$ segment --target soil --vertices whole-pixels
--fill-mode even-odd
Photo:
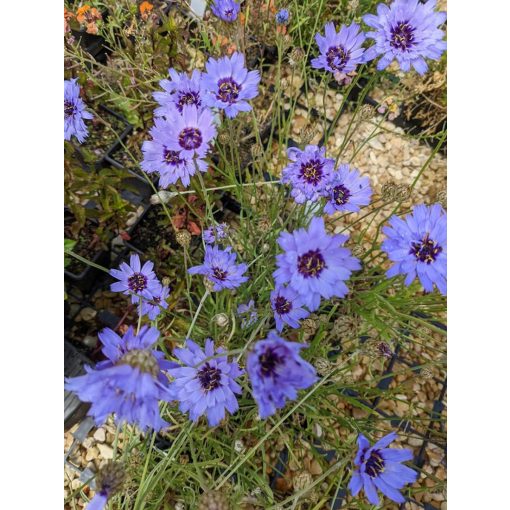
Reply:
[[[126,124],[115,116],[102,109],[97,109],[101,118],[101,119],[96,116],[90,121],[89,135],[85,142],[83,143],[82,148],[91,152],[96,155],[98,159],[104,156],[108,150],[118,138],[124,130],[126,126]]]
[[[87,219],[84,226],[80,230],[77,236],[73,233],[73,226],[75,219],[72,214],[66,212],[64,220],[64,238],[78,241],[73,250],[75,253],[89,260],[94,260],[98,253],[104,249],[104,245],[96,235],[97,224],[93,220]],[[87,265],[74,258],[70,257],[70,262],[66,269],[69,272],[78,276],[87,268]]]

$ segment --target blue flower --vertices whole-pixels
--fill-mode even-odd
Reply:
[[[172,112],[163,118],[155,118],[154,125],[150,131],[153,140],[143,142],[142,149],[144,157],[141,167],[146,173],[159,172],[160,176],[159,184],[163,189],[175,183],[180,179],[184,187],[190,186],[190,177],[195,174],[197,169],[202,172],[207,172],[208,164],[203,159],[209,150],[211,140],[216,136],[216,128],[213,122],[213,116],[209,109],[198,110],[195,106],[184,105],[182,115],[171,105],[167,105],[167,112]]]
[[[278,287],[272,291],[270,296],[271,306],[274,312],[274,316],[276,323],[276,329],[281,332],[285,323],[294,328],[300,328],[299,320],[306,317],[310,314],[306,309],[302,308],[304,301],[296,291],[289,287]]]
[[[200,416],[207,415],[207,419],[210,426],[217,426],[225,416],[225,408],[231,415],[238,410],[238,403],[235,394],[242,394],[242,389],[235,380],[245,372],[237,365],[237,362],[228,362],[227,356],[212,356],[226,352],[221,347],[215,350],[213,341],[209,338],[205,341],[205,352],[194,342],[188,338],[186,342],[186,348],[177,348],[172,352],[184,365],[169,370],[169,374],[174,378],[169,387],[170,392],[179,403],[179,409],[184,413],[189,412],[189,416],[192,421],[197,421]]]
[[[291,195],[293,196],[296,202],[301,204],[308,200],[315,201],[319,198],[330,178],[334,169],[334,160],[330,158],[325,158],[325,147],[320,148],[315,145],[307,145],[303,151],[297,148],[291,148],[287,149],[287,155],[291,162],[282,171],[282,182],[288,184],[292,185]]]
[[[417,275],[426,292],[432,292],[434,284],[444,296],[447,292],[447,215],[438,203],[432,206],[420,205],[414,207],[412,214],[408,215],[403,219],[393,215],[389,220],[390,226],[382,228],[387,237],[381,247],[387,254],[389,259],[395,263],[387,272],[387,277],[392,277],[398,274],[406,274],[405,285],[409,286]]]
[[[163,353],[152,349],[159,336],[158,329],[143,326],[137,336],[131,326],[122,338],[108,327],[98,334],[103,345],[102,352],[108,359],[97,364],[95,369],[85,366],[86,374],[72,379],[67,379],[66,389],[75,392],[81,400],[92,404],[89,413],[94,419],[97,425],[103,424],[109,415],[114,413],[117,424],[126,423],[138,425],[142,431],[151,428],[158,431],[168,425],[159,415],[159,400],[170,402],[172,398],[168,391],[168,380],[164,372],[175,366],[173,362],[165,361]]]
[[[366,437],[361,434],[357,437],[359,449],[354,462],[356,467],[349,484],[349,489],[354,497],[363,488],[369,502],[374,505],[380,505],[377,488],[390,499],[398,503],[404,503],[405,499],[399,491],[406,484],[414,483],[419,475],[415,471],[400,463],[413,459],[412,452],[408,449],[386,448],[390,443],[396,439],[396,433],[392,432],[379,440],[371,447]]]
[[[377,15],[368,14],[363,17],[363,21],[375,30],[367,32],[367,37],[375,40],[375,45],[366,50],[370,59],[383,55],[377,64],[377,70],[384,70],[395,58],[403,71],[409,71],[412,66],[419,74],[423,74],[429,69],[425,59],[439,60],[446,48],[446,41],[443,40],[444,32],[437,27],[446,21],[446,12],[434,12],[436,0],[432,0],[422,3],[418,0],[395,0],[389,7],[383,4],[377,5]]]
[[[213,284],[213,291],[219,291],[226,288],[231,289],[238,287],[249,279],[244,274],[248,267],[246,263],[236,264],[236,254],[231,252],[231,247],[227,247],[224,251],[217,246],[213,246],[207,245],[205,249],[204,262],[202,265],[194,266],[188,270],[188,274],[201,274],[206,276]]]
[[[166,309],[168,308],[168,302],[166,301],[169,294],[170,290],[168,286],[162,286],[160,283],[159,286],[153,290],[153,297],[149,300],[143,300],[141,310],[141,315],[147,315],[150,320],[154,320],[158,317],[161,312],[161,308]]]
[[[88,130],[83,119],[92,119],[93,115],[89,112],[85,110],[85,105],[83,101],[80,97],[80,87],[77,83],[77,78],[70,80],[64,80],[64,140],[70,140],[73,135],[77,138],[78,142],[82,143],[88,135]]]
[[[202,86],[202,76],[201,71],[194,69],[190,79],[186,73],[178,73],[175,69],[171,68],[169,72],[170,79],[164,79],[159,82],[160,86],[164,89],[164,92],[159,91],[153,92],[153,98],[161,105],[154,111],[154,115],[158,117],[162,116],[171,118],[174,113],[175,107],[182,114],[184,106],[195,106],[198,110],[202,110],[202,97],[203,93]]]
[[[230,58],[226,56],[217,60],[210,58],[206,64],[207,73],[203,75],[203,83],[208,92],[205,98],[206,104],[211,107],[216,107],[224,110],[228,118],[235,118],[240,111],[249,111],[253,108],[247,101],[254,98],[258,95],[258,87],[260,80],[260,75],[258,71],[248,71],[245,67],[244,55],[235,51]]]
[[[240,5],[233,0],[215,0],[211,7],[212,12],[219,18],[227,22],[232,22],[236,20],[240,11]]]
[[[258,318],[258,315],[253,298],[246,304],[240,304],[237,309],[237,315],[242,318],[241,325],[241,329],[245,329],[247,328],[256,322]]]
[[[349,27],[342,25],[338,34],[332,21],[325,24],[325,37],[319,34],[314,35],[321,54],[319,57],[312,59],[311,64],[313,68],[320,69],[324,69],[333,73],[339,73],[346,74],[354,71],[358,65],[367,62],[368,58],[362,45],[366,38],[359,25],[353,22]]]
[[[139,303],[141,297],[150,300],[158,293],[160,284],[153,270],[154,264],[150,261],[146,261],[142,268],[138,254],[132,254],[130,257],[130,263],[122,262],[119,270],[115,269],[110,269],[109,274],[120,281],[110,285],[111,292],[121,292],[127,295],[131,295],[132,303]]]
[[[251,382],[253,395],[258,405],[260,418],[264,419],[274,414],[276,410],[284,407],[286,400],[296,400],[298,390],[306,389],[318,380],[314,367],[300,357],[299,351],[307,345],[287,341],[282,338],[274,331],[270,331],[267,338],[256,343],[252,351],[248,354],[246,367]]]
[[[228,225],[225,223],[220,223],[220,224],[212,226],[205,230],[202,234],[203,239],[206,244],[214,244],[215,242],[219,242],[227,238],[228,234]]]
[[[286,9],[281,9],[276,13],[275,18],[275,20],[277,24],[281,25],[285,25],[288,23],[290,14],[288,10]]]
[[[321,297],[328,299],[332,297],[343,297],[349,292],[345,282],[349,279],[352,271],[361,268],[359,260],[351,255],[350,249],[342,247],[347,238],[344,234],[330,235],[325,230],[323,217],[314,217],[310,223],[308,230],[302,228],[290,233],[285,231],[280,234],[278,242],[284,253],[277,255],[276,260],[277,269],[273,274],[277,285],[288,285],[300,295],[304,303],[311,312],[317,310],[320,304]]]
[[[332,214],[337,211],[343,211],[358,212],[361,206],[367,206],[370,202],[372,192],[369,179],[368,177],[361,177],[358,169],[354,168],[351,170],[349,164],[341,164],[338,169],[332,174],[323,194],[328,200],[324,208],[324,212],[328,214]]]

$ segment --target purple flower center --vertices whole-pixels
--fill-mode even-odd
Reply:
[[[284,297],[282,296],[277,296],[274,302],[275,309],[278,314],[281,315],[287,314],[291,311],[292,307],[292,303]]]
[[[197,373],[198,378],[203,390],[206,392],[208,392],[217,388],[220,386],[221,378],[221,372],[218,368],[212,367],[207,362]]]
[[[189,91],[180,93],[179,98],[177,102],[177,106],[178,110],[182,113],[184,105],[196,105],[197,107],[201,105],[201,101],[198,92]]]
[[[64,101],[64,114],[66,117],[70,117],[74,115],[76,111],[76,106],[73,102],[65,100]]]
[[[141,273],[136,272],[128,277],[128,286],[130,290],[136,293],[140,293],[147,288],[147,277]]]
[[[326,266],[325,261],[319,249],[315,250],[311,250],[302,255],[298,257],[298,271],[306,278],[313,277],[317,278]]]
[[[222,281],[226,280],[228,273],[228,272],[223,270],[218,267],[214,266],[216,267],[212,267],[212,271],[214,278],[218,279],[218,280]]]
[[[302,164],[300,170],[300,176],[310,184],[316,185],[322,180],[323,172],[324,162],[318,159],[314,159]]]
[[[274,348],[268,347],[266,351],[259,356],[259,361],[261,369],[262,376],[266,377],[271,376],[275,376],[277,367],[283,363],[283,357],[277,354]]]
[[[234,10],[232,9],[225,9],[224,11],[224,15],[227,19],[231,19],[232,18],[234,14]]]
[[[343,205],[347,203],[351,195],[351,193],[349,189],[348,189],[343,185],[339,185],[333,188],[333,199],[336,205]]]
[[[398,22],[396,26],[392,27],[391,32],[390,46],[396,49],[403,51],[408,51],[414,44],[414,34],[415,28],[410,25],[408,21],[402,21]]]
[[[365,469],[366,474],[372,478],[376,477],[384,471],[385,463],[381,455],[379,450],[373,450],[369,458],[366,462]]]
[[[326,59],[329,67],[337,71],[342,71],[346,65],[350,57],[350,52],[345,50],[343,46],[337,45],[339,46],[333,46],[328,49],[326,53]]]
[[[194,127],[187,127],[182,130],[179,135],[179,143],[181,147],[186,150],[193,150],[199,148],[201,145],[203,140],[202,135],[199,129]]]
[[[429,238],[429,234],[427,233],[420,242],[415,242],[411,243],[411,250],[408,252],[416,257],[417,261],[424,262],[428,264],[435,261],[438,255],[438,254],[442,252],[442,247],[438,245],[435,241]]]
[[[230,77],[222,79],[218,81],[218,91],[216,95],[217,99],[218,99],[225,103],[231,104],[237,101],[241,89],[241,85],[240,85]]]
[[[177,151],[170,150],[165,148],[164,151],[164,160],[167,164],[175,166],[183,163],[183,161],[179,156],[179,152]]]

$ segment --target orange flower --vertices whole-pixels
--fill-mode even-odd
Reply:
[[[153,8],[153,4],[145,0],[140,4],[139,8],[141,16],[141,18],[145,21],[147,20],[150,13],[152,12]]]
[[[75,16],[71,11],[68,11],[64,6],[64,33],[66,33],[70,31],[70,29],[69,20]]]
[[[81,24],[85,22],[86,20],[86,15],[89,10],[90,10],[90,6],[89,5],[85,5],[77,9],[76,17],[77,21]]]

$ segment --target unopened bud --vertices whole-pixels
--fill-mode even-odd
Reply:
[[[289,64],[293,67],[297,66],[298,64],[302,62],[305,57],[305,53],[303,49],[299,47],[295,47],[290,53],[290,54],[288,58]]]
[[[206,491],[200,498],[198,505],[198,510],[229,510],[230,507],[227,501],[225,495],[218,491]]]
[[[373,106],[368,104],[363,104],[365,105],[362,105],[358,113],[360,120],[365,121],[372,119],[375,115],[376,111],[374,107]]]
[[[309,144],[317,134],[317,130],[315,126],[309,125],[311,126],[305,126],[300,132],[300,140],[302,144]]]
[[[223,328],[227,327],[229,324],[229,318],[227,314],[223,313],[219,313],[212,318],[214,322],[218,327]]]
[[[153,194],[150,198],[150,203],[153,205],[163,204],[167,204],[171,199],[178,195],[178,193],[174,192],[164,191],[166,190],[161,190],[157,192],[159,193]]]

